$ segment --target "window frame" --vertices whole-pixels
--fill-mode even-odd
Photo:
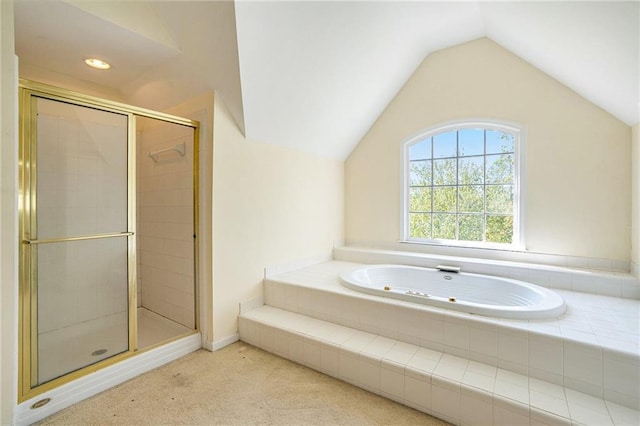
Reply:
[[[415,244],[478,248],[515,251],[525,251],[525,240],[523,214],[525,201],[524,192],[525,163],[524,159],[525,147],[525,128],[521,125],[515,123],[489,119],[463,119],[439,124],[423,130],[404,140],[401,144],[401,187],[400,242]],[[409,148],[413,145],[437,134],[468,129],[480,129],[509,133],[514,136],[514,172],[513,227],[514,231],[512,243],[495,243],[483,241],[471,241],[452,239],[429,239],[410,237],[409,205],[410,201],[410,161]],[[456,151],[456,159],[461,158]],[[456,181],[456,189],[460,186]],[[487,155],[485,151],[483,158]],[[482,212],[486,214],[486,209]]]

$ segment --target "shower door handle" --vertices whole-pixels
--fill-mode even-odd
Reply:
[[[132,236],[135,234],[132,232],[120,232],[122,233],[99,234],[89,235],[70,237],[66,237],[46,239],[37,239],[33,240],[29,239],[26,239],[21,242],[28,245],[50,243],[76,241],[109,238],[128,236]]]

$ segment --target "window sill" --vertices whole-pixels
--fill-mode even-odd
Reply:
[[[511,252],[527,252],[526,247],[520,244],[477,243],[449,240],[409,240],[405,239],[403,240],[399,240],[398,243],[405,244],[412,244],[424,246],[428,246],[452,248],[463,248],[498,251]]]

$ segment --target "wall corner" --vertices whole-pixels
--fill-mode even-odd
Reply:
[[[638,265],[640,265],[640,123],[632,127],[631,146],[631,166],[632,170],[631,177],[631,190],[632,194],[631,199],[631,257],[632,271],[635,271],[634,275],[638,276]]]

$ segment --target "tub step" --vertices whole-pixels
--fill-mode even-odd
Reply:
[[[411,407],[458,425],[524,424],[529,425],[640,425],[640,412],[636,410],[565,387],[457,356],[323,320],[265,305],[240,315],[239,320],[240,339],[247,343]]]
[[[636,409],[640,406],[640,342],[637,329],[640,301],[566,292],[562,295],[569,305],[568,313],[557,319],[529,321],[500,319],[468,314],[359,293],[345,288],[338,283],[338,276],[344,271],[363,266],[348,262],[332,261],[269,277],[264,282],[264,303],[273,307],[406,343],[511,371]]]

